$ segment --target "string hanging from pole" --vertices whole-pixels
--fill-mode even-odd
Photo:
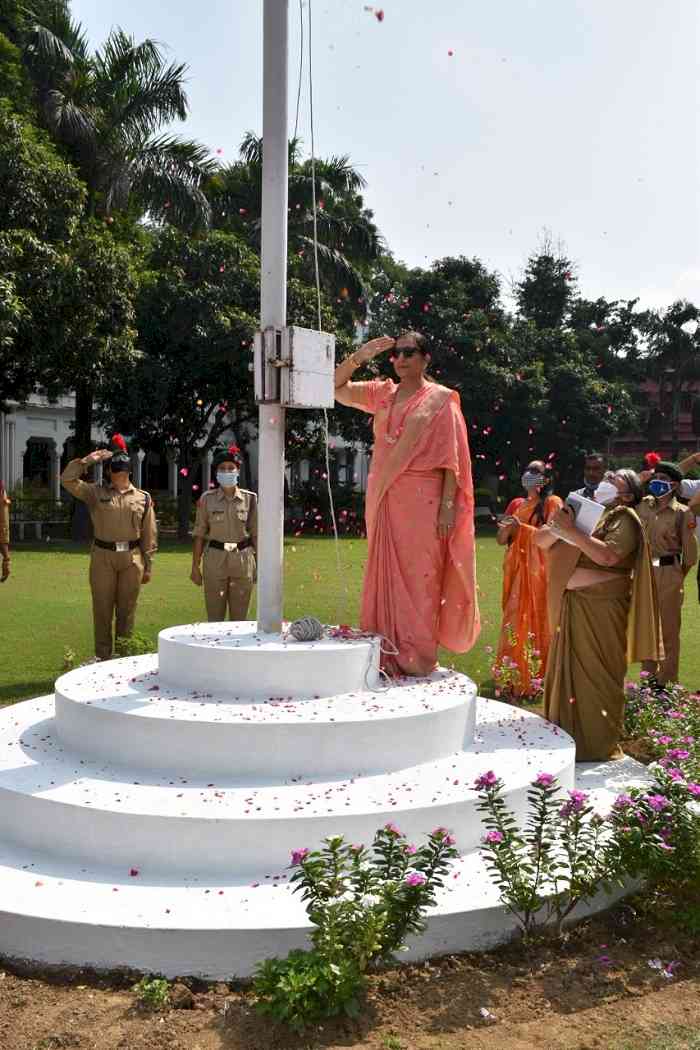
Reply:
[[[300,34],[300,57],[295,120],[293,141],[296,143],[298,133],[298,129],[303,72],[304,44],[304,29],[303,6],[303,0],[299,0]]]
[[[312,44],[312,0],[308,0],[308,59],[309,107],[311,146],[312,203],[314,266],[316,293],[318,331],[322,332],[322,311],[318,243],[316,155],[315,144],[315,129],[313,95]],[[343,581],[344,575],[340,549],[339,537],[331,479],[329,420],[327,410],[323,408],[323,429],[326,475],[329,504],[335,547],[337,568],[339,579]],[[344,619],[346,600],[341,596],[340,611],[340,620]]]

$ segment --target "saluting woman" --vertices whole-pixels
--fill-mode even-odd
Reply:
[[[480,629],[475,573],[473,486],[467,432],[457,392],[434,382],[426,375],[431,355],[424,335],[408,330],[395,339],[386,336],[368,342],[339,365],[335,374],[336,400],[373,416],[374,442],[365,509],[368,540],[368,557],[364,579],[360,622],[363,630],[380,634],[392,642],[398,653],[384,658],[383,667],[392,674],[427,675],[435,669],[439,644],[457,653],[470,650]],[[383,352],[389,352],[396,378],[351,382],[354,371]]]

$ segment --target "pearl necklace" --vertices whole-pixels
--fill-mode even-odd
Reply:
[[[388,444],[392,445],[396,444],[403,432],[406,418],[410,410],[416,407],[423,399],[431,388],[427,384],[407,399],[407,403],[398,425],[393,433],[390,433],[392,412],[395,406],[398,390],[394,393],[391,404],[388,410],[384,439]]]

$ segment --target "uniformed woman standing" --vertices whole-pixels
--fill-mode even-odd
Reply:
[[[0,553],[2,556],[2,561],[0,575],[0,582],[5,582],[8,578],[10,574],[10,501],[6,494],[5,489],[4,482],[0,480]]]
[[[256,575],[257,509],[257,497],[255,493],[239,488],[240,453],[235,445],[216,454],[214,458],[218,488],[203,493],[198,503],[194,531],[193,560],[190,578],[198,586],[204,585],[205,601],[208,621],[213,622],[225,621],[227,612],[231,620],[245,620]],[[204,551],[203,571],[199,568]]]
[[[118,450],[114,452],[107,449],[96,450],[82,459],[72,460],[61,475],[62,485],[77,499],[86,503],[93,523],[94,537],[90,563],[90,582],[92,595],[96,658],[102,660],[112,658],[114,637],[129,637],[133,632],[136,607],[141,585],[150,582],[152,570],[152,558],[157,546],[157,528],[152,499],[148,493],[135,487],[130,480],[131,463],[122,437],[116,434],[113,442]],[[90,465],[109,460],[109,477],[102,484],[88,483],[80,479]]]

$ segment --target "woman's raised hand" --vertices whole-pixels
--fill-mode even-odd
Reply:
[[[389,350],[394,347],[396,341],[393,337],[383,336],[369,341],[358,350],[354,354],[355,359],[364,363],[368,362],[381,353]]]

